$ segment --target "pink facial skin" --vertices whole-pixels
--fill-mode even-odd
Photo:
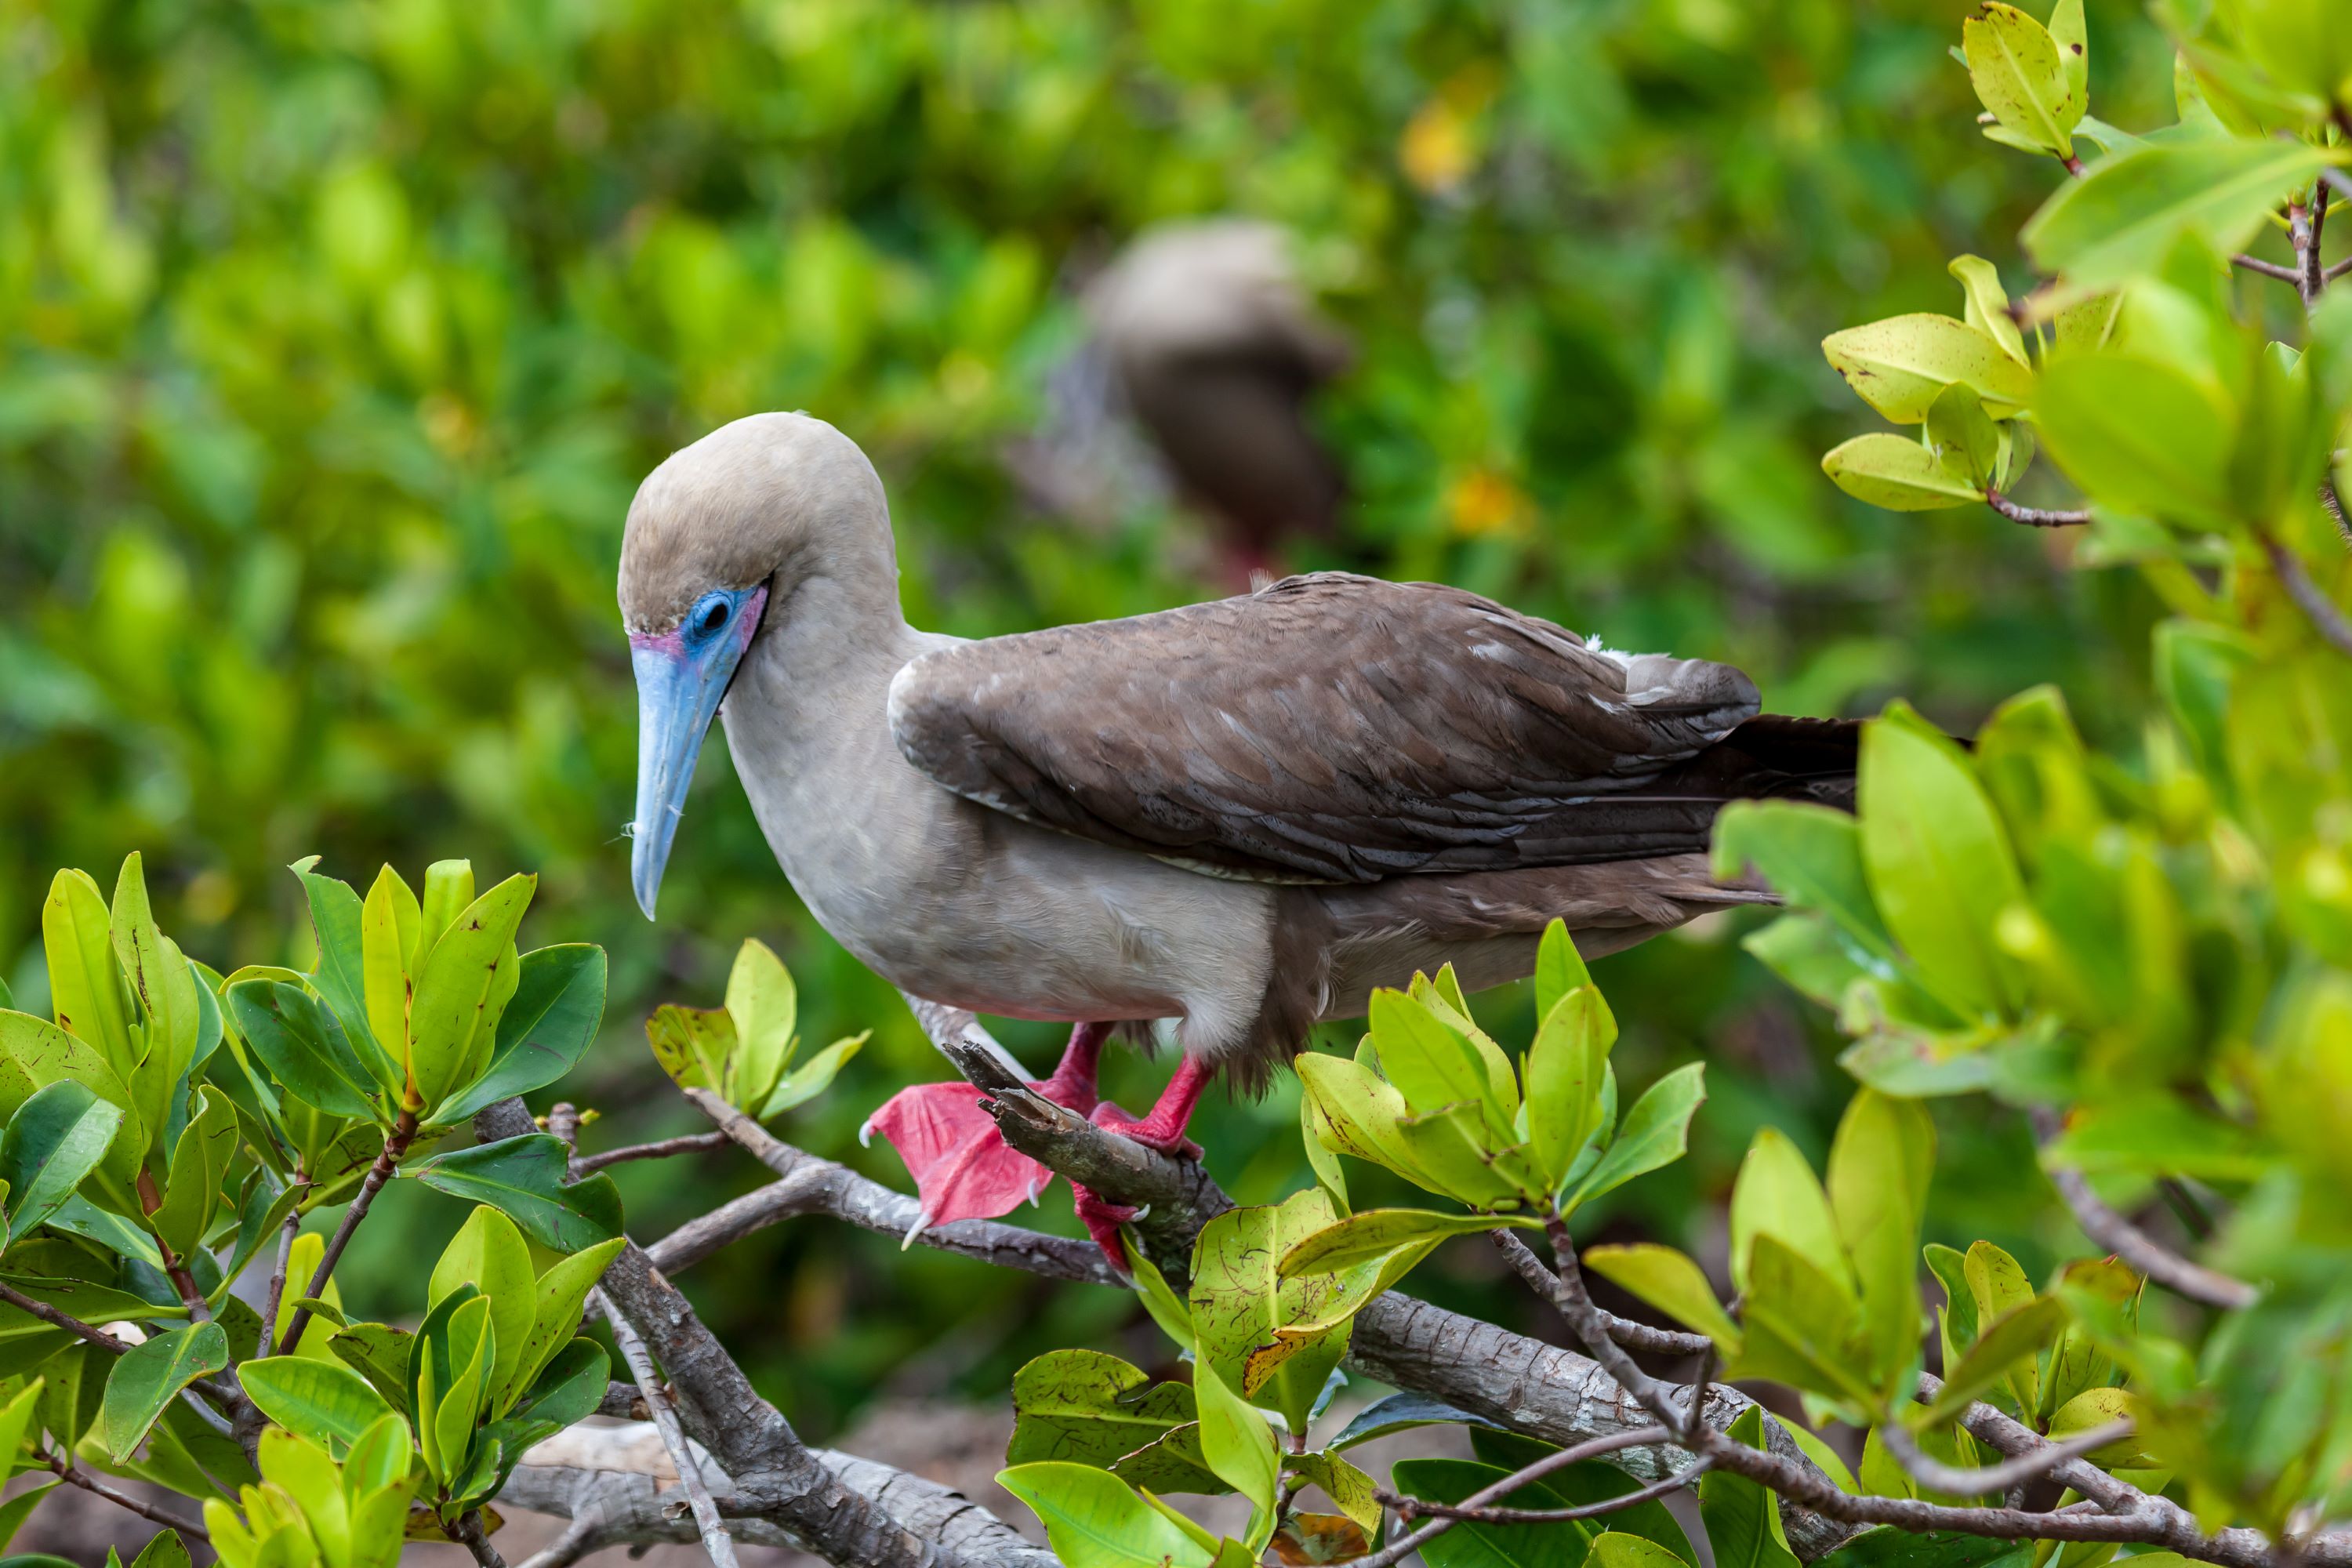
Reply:
[[[739,655],[755,634],[760,624],[768,594],[767,585],[757,587],[741,604],[740,610],[734,622],[735,650]],[[661,633],[629,633],[628,639],[632,648],[655,649],[679,658],[685,657],[681,625]]]

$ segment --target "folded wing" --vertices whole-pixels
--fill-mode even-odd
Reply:
[[[891,688],[891,726],[911,763],[946,788],[1032,823],[1223,874],[1279,880],[1364,883],[1406,874],[1590,863],[1702,848],[1716,809],[1733,795],[1769,793],[1747,752],[1708,753],[1759,709],[1755,687],[1738,669],[1707,661],[1609,653],[1551,624],[1450,587],[1323,573],[1287,579],[1259,593],[1167,612],[961,644],[909,663]]]

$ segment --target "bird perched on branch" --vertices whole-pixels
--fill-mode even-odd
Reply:
[[[971,641],[915,630],[903,616],[884,487],[859,447],[827,424],[797,413],[740,419],[672,456],[639,489],[627,521],[618,583],[641,712],[633,882],[649,919],[704,734],[716,715],[767,840],[805,905],[847,950],[910,994],[980,1013],[1075,1024],[1067,1052],[1039,1091],[1156,1148],[1178,1152],[1198,1096],[1217,1071],[1259,1088],[1320,1020],[1361,1016],[1370,993],[1450,963],[1471,991],[1528,975],[1545,924],[1561,917],[1588,957],[1620,950],[1709,910],[1768,897],[1711,879],[1704,856],[1714,815],[1728,799],[1769,795],[1850,803],[1856,743],[1850,725],[1764,716],[1748,678],[1721,663],[1610,652],[1559,627],[1454,588],[1334,574],[1294,577],[1246,595],[1140,616]],[[874,1118],[915,1171],[930,1223],[1003,1214],[1044,1182],[1042,1169],[1003,1145],[968,1084],[905,1090]],[[1173,1018],[1183,1057],[1160,1102],[1140,1120],[1097,1101],[1095,1062],[1114,1025]],[[1116,1265],[1122,1210],[1080,1190],[1077,1211]]]

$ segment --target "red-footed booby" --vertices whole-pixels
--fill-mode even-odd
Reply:
[[[915,630],[904,619],[885,489],[860,448],[827,424],[801,414],[741,418],[672,456],[644,482],[628,514],[618,586],[640,697],[640,761],[633,851],[634,889],[649,919],[707,727],[720,717],[738,774],[782,868],[811,911],[848,951],[909,994],[959,1009],[1076,1025],[1063,1061],[1039,1091],[1154,1147],[1178,1152],[1198,1095],[1219,1069],[1256,1089],[1320,1020],[1361,1016],[1370,992],[1451,963],[1471,991],[1528,975],[1542,928],[1561,917],[1588,957],[1622,949],[1708,910],[1766,898],[1710,879],[1704,856],[1714,815],[1729,799],[1773,795],[1850,804],[1855,750],[1851,725],[1764,716],[1748,678],[1721,663],[1612,653],[1558,626],[1454,588],[1327,573],[1290,578],[1252,594],[1156,614],[972,641]],[[916,1173],[929,1223],[1003,1214],[1044,1184],[1043,1169],[1003,1146],[969,1084],[907,1089],[874,1118]],[[1173,1018],[1183,1057],[1159,1104],[1139,1121],[1097,1100],[1095,1060],[1113,1025]],[[1117,1266],[1121,1210],[1080,1190],[1077,1211]]]

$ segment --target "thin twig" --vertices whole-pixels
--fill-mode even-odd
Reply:
[[[165,1272],[188,1311],[192,1322],[211,1321],[213,1315],[185,1263],[174,1255],[171,1247],[157,1235],[153,1239],[164,1264]]]
[[[2352,256],[2347,258],[2326,268],[2322,275],[2323,282],[2332,282],[2352,270]]]
[[[290,1266],[290,1254],[302,1220],[298,1206],[296,1210],[289,1213],[282,1227],[276,1257],[266,1296],[265,1309],[260,1318],[262,1354],[277,1354],[274,1345],[278,1322]]]
[[[99,1327],[81,1321],[51,1304],[43,1302],[25,1294],[4,1280],[0,1280],[0,1300],[79,1337],[116,1355],[128,1353],[134,1346]]]
[[[184,1536],[209,1542],[209,1533],[201,1524],[181,1517],[109,1485],[76,1467],[61,1456],[44,1450],[37,1450],[35,1457],[62,1480],[105,1500],[157,1524],[181,1532]]]
[[[1674,1431],[1663,1425],[1609,1435],[1541,1458],[1512,1474],[1470,1494],[1454,1510],[1478,1510],[1554,1471],[1621,1449],[1674,1441]],[[1378,1552],[1355,1560],[1350,1568],[1391,1568],[1433,1539],[1448,1531],[1459,1521],[1458,1517],[1437,1517],[1426,1527],[1397,1539]],[[1636,1499],[1612,1500],[1625,1507]],[[1679,1482],[1682,1472],[1666,1479]]]
[[[2087,510],[2055,510],[2027,507],[2014,501],[1997,489],[1989,489],[1986,493],[1987,504],[2005,518],[2023,525],[2046,528],[2085,525],[2093,521],[2093,513]]]
[[[1610,1337],[1630,1349],[1661,1354],[1696,1355],[1713,1351],[1713,1342],[1707,1336],[1664,1329],[1629,1320],[1596,1308],[1606,1321]],[[1549,1300],[1558,1289],[1558,1279],[1510,1228],[1498,1226],[1488,1232],[1489,1238],[1531,1289]]]
[[[576,1177],[617,1164],[638,1160],[664,1158],[725,1148],[730,1141],[724,1132],[715,1131],[683,1135],[575,1157],[571,1167]]]
[[[2108,1423],[2061,1442],[2050,1443],[2040,1450],[1991,1467],[1964,1468],[1946,1464],[1921,1449],[1910,1430],[1898,1420],[1881,1423],[1876,1429],[1883,1443],[1908,1474],[1928,1490],[1966,1497],[2004,1493],[2044,1476],[2069,1459],[2080,1458],[2130,1436],[2135,1428],[2129,1419]]]
[[[2242,253],[2236,253],[2230,258],[2232,264],[2241,268],[2269,278],[2293,284],[2300,283],[2300,276],[2294,268],[2263,260]]]
[[[501,1553],[488,1540],[483,1527],[479,1510],[468,1510],[445,1529],[453,1541],[467,1547],[480,1568],[509,1568]]]
[[[2305,618],[2338,653],[2352,656],[2352,621],[2345,621],[2345,615],[2303,568],[2303,559],[2270,529],[2254,529],[2253,537],[2270,561],[2270,569]]]
[[[403,1109],[392,1129],[385,1135],[383,1149],[368,1171],[358,1192],[326,1246],[320,1263],[305,1292],[306,1298],[321,1298],[340,1258],[382,1188],[391,1179],[418,1129],[416,1114]],[[311,1313],[307,1306],[298,1305],[289,1323],[278,1353],[292,1354],[299,1347]]]
[[[2251,1306],[2261,1294],[2254,1286],[2182,1258],[2153,1239],[2095,1194],[2085,1176],[2072,1167],[2050,1163],[2046,1152],[2063,1129],[2056,1113],[2044,1110],[2034,1111],[2032,1123],[2045,1155],[2043,1167],[2084,1232],[2145,1277],[2189,1300],[2229,1310]]]
[[[2051,1467],[2050,1476],[2110,1513],[2127,1513],[2161,1505],[2135,1487],[2084,1459],[2068,1458]],[[1959,1416],[1959,1425],[1985,1446],[2013,1458],[2038,1455],[2054,1446],[2050,1439],[1982,1400],[1971,1403]],[[1918,1375],[1916,1397],[1922,1404],[1933,1402],[1944,1391],[1941,1378],[1924,1372]]]
[[[674,1465],[696,1521],[704,1549],[715,1568],[738,1568],[733,1542],[681,1427],[667,1389],[658,1383],[649,1352],[635,1327],[600,1287],[593,1298],[606,1317],[615,1341],[643,1395],[645,1403]]]
[[[1554,1510],[1535,1510],[1449,1504],[1405,1497],[1381,1490],[1375,1493],[1380,1501],[1395,1508],[1407,1520],[1422,1517],[1449,1521],[1504,1524],[1569,1522],[1618,1512],[1691,1486],[1714,1466],[1712,1460],[1703,1458],[1684,1469],[1647,1486],[1591,1504]]]
[[[2347,510],[2331,474],[2323,475],[2318,486],[2319,500],[2347,546],[2352,548],[2352,517],[2347,517]],[[2345,268],[2352,268],[2352,259],[2347,259]]]

